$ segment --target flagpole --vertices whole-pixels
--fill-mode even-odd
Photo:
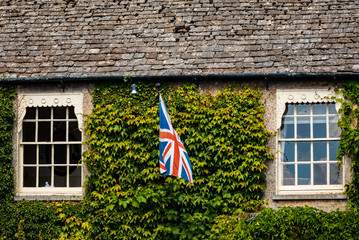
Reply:
[[[160,86],[161,84],[160,83],[156,83],[155,86],[159,94],[160,94]]]
[[[157,90],[158,94],[159,101],[160,101],[161,95],[160,86],[161,84],[160,83],[156,83],[155,86]]]

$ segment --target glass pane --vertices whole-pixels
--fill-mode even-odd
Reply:
[[[327,183],[327,164],[323,163],[324,164],[314,164],[314,185],[326,185]]]
[[[32,107],[27,107],[26,110],[26,114],[24,118],[25,119],[35,119],[36,117],[36,108]]]
[[[330,178],[330,184],[342,184],[342,170],[341,165],[336,164],[332,163],[330,165],[330,174],[329,172]]]
[[[309,115],[310,113],[310,104],[299,104],[295,107],[298,107],[296,108],[297,110],[297,115]]]
[[[75,145],[70,145],[70,164],[79,164],[79,162],[81,159],[81,144],[77,144]]]
[[[332,161],[336,161],[338,160],[336,156],[336,155],[338,151],[339,145],[339,141],[330,141],[329,144],[329,160]]]
[[[325,141],[320,141],[316,142],[313,142],[313,161],[327,161],[327,142]]]
[[[341,133],[341,129],[339,128],[337,124],[339,119],[339,116],[335,116],[333,117],[329,117],[329,137],[332,138],[339,138]]]
[[[55,187],[66,187],[67,175],[67,167],[54,167],[54,183]]]
[[[67,145],[62,144],[60,145],[54,145],[54,163],[57,164],[65,164],[67,163],[66,158],[67,160]]]
[[[66,121],[54,121],[53,124],[53,137],[54,141],[66,141]]]
[[[308,117],[298,117],[297,120],[297,138],[310,138],[310,118]]]
[[[299,162],[306,161],[310,161],[311,153],[311,146],[310,142],[297,142],[297,161]]]
[[[51,167],[39,167],[39,187],[50,187],[51,185]]]
[[[313,117],[313,138],[326,138],[326,117]]]
[[[36,167],[24,167],[23,178],[23,186],[26,187],[36,187]]]
[[[78,128],[78,123],[76,122],[69,122],[69,141],[81,141],[81,133],[79,129]]]
[[[283,123],[281,129],[281,137],[284,138],[294,138],[294,118],[292,117],[287,117],[282,119]]]
[[[282,168],[282,185],[285,186],[291,185],[295,185],[295,165],[283,165]]]
[[[311,164],[298,164],[298,185],[310,185],[311,174],[310,165]]]
[[[26,142],[35,142],[35,122],[23,122],[23,141]]]
[[[51,145],[39,145],[39,164],[51,164]]]
[[[328,106],[329,114],[338,114],[338,113],[335,107],[335,103],[329,103]]]
[[[69,119],[77,119],[77,118],[74,112],[74,107],[70,107],[68,108],[69,114]]]
[[[70,182],[70,187],[81,187],[81,167],[70,167],[70,174],[69,178]]]
[[[294,115],[294,104],[286,104],[286,109],[284,113],[284,115],[288,116],[289,115]]]
[[[318,103],[316,104],[312,104],[313,115],[317,115],[322,114],[320,115],[326,114],[326,104],[322,103]]]
[[[38,118],[41,119],[51,119],[51,108],[49,107],[41,107],[39,108],[38,109]]]
[[[56,107],[54,109],[53,107],[54,114],[53,112],[54,116],[53,114],[54,119],[66,119],[66,107]]]
[[[51,130],[51,122],[38,122],[38,141],[43,142],[47,142],[51,141],[51,136],[50,138]]]
[[[36,164],[36,145],[24,145],[24,164]]]
[[[281,144],[282,160],[280,161],[285,162],[294,162],[295,158],[295,142],[282,142]]]

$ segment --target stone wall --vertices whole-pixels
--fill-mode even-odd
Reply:
[[[263,103],[265,107],[264,117],[267,130],[273,133],[277,132],[276,125],[276,113],[277,109],[276,102],[276,89],[326,89],[334,86],[338,83],[331,79],[327,80],[310,80],[310,79],[298,81],[297,79],[277,79],[269,81],[255,79],[242,82],[253,88],[256,87],[263,91]],[[300,206],[307,205],[322,209],[327,211],[339,209],[344,210],[348,201],[344,199],[323,198],[319,197],[316,199],[309,199],[305,197],[301,198],[285,200],[275,200],[277,193],[277,160],[275,159],[266,163],[268,167],[266,174],[267,178],[266,183],[266,188],[263,199],[267,201],[269,207],[277,208],[283,206]],[[24,84],[18,87],[18,94],[54,93],[61,93],[63,88],[55,83],[49,84],[37,83],[39,84]],[[84,115],[91,113],[92,109],[92,100],[88,90],[92,86],[85,83],[67,83],[65,90],[66,93],[84,93]],[[198,83],[198,87],[202,94],[209,92],[213,94],[227,86],[230,82],[219,81],[203,81]],[[274,155],[276,152],[276,135],[273,135],[268,143],[268,146]],[[347,178],[346,181],[350,181],[350,162],[346,162],[345,169]],[[17,163],[17,153],[16,144],[14,144],[14,162],[15,168]],[[17,136],[18,132],[16,128],[14,130],[14,142],[17,143]],[[177,86],[182,82],[177,82],[172,86]],[[17,106],[16,101],[14,106]]]

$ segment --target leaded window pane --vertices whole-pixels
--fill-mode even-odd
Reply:
[[[81,185],[81,167],[70,167],[70,179],[69,177],[70,183],[70,187],[80,187]]]
[[[68,137],[69,141],[81,141],[81,133],[78,127],[78,123],[76,122],[69,122],[69,133],[68,131],[69,136]]]
[[[314,164],[314,185],[326,185],[327,183],[327,177],[326,179],[327,173],[327,164],[325,163],[321,164]]]
[[[298,185],[310,185],[311,181],[311,168],[310,164],[299,164],[297,165],[298,169]]]
[[[47,122],[48,121],[44,122],[38,122],[38,141],[41,142],[50,142],[51,140],[51,122]]]
[[[66,119],[66,108],[64,107],[56,107],[58,108],[54,108],[53,114],[53,118],[56,119]]]
[[[67,171],[67,167],[61,166],[57,166],[55,167],[54,168],[54,186],[57,187],[66,187],[67,185],[67,175],[68,175]]]
[[[341,130],[338,126],[338,124],[339,116],[332,116],[334,117],[329,117],[329,137],[332,138],[336,138],[340,137],[341,131]]]
[[[326,161],[327,159],[327,142],[325,141],[315,141],[317,142],[313,142],[313,161]]]
[[[24,119],[35,119],[36,117],[36,108],[32,107],[28,107],[26,110],[26,113]]]
[[[283,176],[282,181],[282,185],[287,186],[291,185],[295,185],[295,165],[283,165],[282,168]]]
[[[52,160],[52,146],[50,145],[38,145],[39,151],[39,164],[50,164],[52,163],[51,158]]]
[[[310,114],[310,105],[306,104],[300,104],[296,105],[296,109],[297,111],[296,110],[297,115],[306,115]]]
[[[330,141],[329,144],[329,160],[332,161],[336,161],[338,160],[336,156],[336,155],[338,151],[339,145],[339,141]]]
[[[303,162],[310,161],[311,157],[311,146],[310,142],[297,142],[297,161],[299,162]]]
[[[23,170],[23,186],[26,187],[36,187],[36,167],[24,167]]]
[[[282,162],[294,162],[295,160],[295,142],[283,142],[281,143],[282,155]]]
[[[326,121],[326,117],[313,117],[313,137],[316,138],[326,138],[326,128],[327,124]]]
[[[287,118],[283,118],[283,123],[281,131],[281,134],[283,138],[294,138],[294,118],[292,117],[285,117]]]
[[[35,140],[35,133],[36,127],[35,122],[24,122],[23,125],[23,134],[22,141],[25,142],[34,142]]]
[[[328,103],[328,110],[329,114],[337,114],[337,109],[336,111],[335,103]]]
[[[287,104],[286,106],[285,115],[287,116],[294,115],[294,104]]]
[[[344,183],[343,182],[342,170],[341,165],[340,165],[336,163],[330,163],[330,184],[336,185]]]
[[[70,146],[70,164],[78,164],[80,162],[81,158],[81,144],[73,144],[71,145]]]
[[[297,138],[310,138],[310,129],[311,131],[310,124],[310,117],[297,117]]]
[[[63,144],[57,144],[59,145],[54,145],[54,164],[66,164],[67,154],[67,145]]]
[[[54,121],[53,124],[53,140],[56,141],[62,141],[60,142],[66,141],[66,134],[67,130],[66,125],[66,121]]]
[[[38,146],[34,145],[25,145],[24,148],[24,164],[36,164],[37,154],[36,147]]]
[[[325,116],[326,112],[326,106],[327,105],[318,103],[316,104],[312,104],[313,111],[313,115],[322,115],[324,114]]]
[[[38,108],[38,119],[51,119],[51,108],[49,107],[40,107],[42,108]]]
[[[51,167],[39,167],[39,187],[49,187],[51,183]]]

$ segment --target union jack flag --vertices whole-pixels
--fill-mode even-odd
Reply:
[[[170,175],[178,177],[186,180],[193,184],[192,169],[190,160],[186,150],[177,133],[173,127],[171,123],[170,117],[165,104],[162,98],[161,94],[159,94],[159,114],[160,136],[159,148],[160,154],[159,160],[160,166],[160,173],[163,175]]]

